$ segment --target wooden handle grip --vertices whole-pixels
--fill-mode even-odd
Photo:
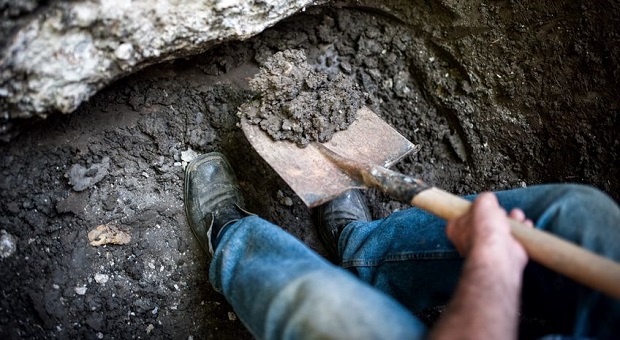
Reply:
[[[530,258],[543,265],[580,283],[609,295],[620,300],[620,264],[586,250],[544,231],[532,228],[514,220],[510,220],[511,233],[523,246]],[[471,208],[471,203],[464,199],[437,188],[432,188],[421,192],[412,199],[411,204],[449,221],[466,213]]]

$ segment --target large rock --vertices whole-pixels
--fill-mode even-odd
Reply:
[[[36,117],[44,118],[52,112],[70,113],[100,89],[112,81],[149,65],[170,59],[200,53],[219,42],[234,39],[245,39],[262,31],[280,20],[318,2],[307,0],[236,0],[202,1],[148,0],[55,1],[48,5],[40,5],[38,1],[29,0],[23,1],[0,0],[0,28],[3,32],[0,39],[0,138],[7,140],[11,132],[11,125],[18,120]]]

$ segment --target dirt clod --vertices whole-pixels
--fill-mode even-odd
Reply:
[[[110,159],[107,157],[100,163],[93,164],[88,168],[76,163],[71,167],[66,175],[69,179],[69,184],[73,185],[73,190],[78,191],[82,191],[94,185],[102,180],[108,173]]]
[[[286,50],[277,53],[266,60],[259,72],[250,82],[251,89],[259,93],[260,99],[241,107],[240,114],[246,116],[250,123],[258,125],[275,140],[290,140],[302,147],[313,141],[327,142],[334,133],[345,129],[355,120],[357,111],[363,104],[364,96],[352,79],[342,74],[332,77],[326,72],[318,70],[307,63],[306,56],[303,50]]]

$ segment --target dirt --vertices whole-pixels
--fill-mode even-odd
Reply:
[[[312,141],[325,142],[330,140],[334,133],[344,130],[357,118],[357,111],[363,104],[364,95],[352,78],[341,73],[329,73],[320,64],[311,66],[306,61],[306,56],[303,50],[287,50],[276,53],[262,64],[258,74],[248,82],[252,91],[257,92],[258,99],[241,106],[239,114],[253,124],[257,125],[275,140],[288,140],[295,143],[300,147],[305,147]]]
[[[226,301],[209,287],[206,260],[185,221],[182,198],[183,167],[193,154],[214,151],[225,152],[236,171],[249,209],[284,228],[325,256],[314,228],[314,215],[249,146],[238,125],[238,107],[254,98],[248,82],[258,71],[258,66],[276,53],[289,49],[304,50],[308,63],[330,74],[351,76],[368,96],[368,106],[422,149],[395,167],[458,194],[552,182],[579,182],[594,185],[620,199],[620,94],[619,5],[614,2],[564,2],[524,4],[506,1],[451,2],[397,1],[369,7],[311,8],[247,41],[225,43],[198,56],[152,67],[106,88],[72,115],[53,118],[31,128],[9,144],[0,144],[0,278],[0,337],[5,339],[42,338],[251,338]],[[87,235],[101,225],[113,226],[131,237],[127,244],[92,246]],[[372,190],[365,192],[373,215],[376,219],[404,206]]]

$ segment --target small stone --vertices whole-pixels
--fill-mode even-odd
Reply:
[[[99,246],[109,244],[125,245],[131,241],[131,236],[126,232],[118,228],[114,225],[110,224],[100,225],[95,228],[88,233],[88,237],[89,241],[92,246]]]
[[[96,336],[98,339],[103,339],[104,337],[103,333],[99,332],[98,333],[97,331]]]
[[[188,163],[198,156],[198,153],[190,148],[189,148],[186,150],[181,152],[181,159],[183,168],[185,168]]]
[[[132,45],[128,43],[123,43],[116,48],[115,52],[114,52],[117,59],[122,60],[127,60],[131,58],[133,51],[134,50]]]
[[[76,294],[81,295],[85,295],[86,291],[87,291],[87,287],[83,286],[79,287],[77,287],[74,289],[76,293]]]
[[[14,254],[17,248],[17,238],[9,233],[4,229],[0,231],[0,258],[6,258]]]
[[[276,195],[277,195],[278,202],[281,204],[289,207],[293,205],[293,200],[289,197],[285,196],[283,192],[280,190],[279,189]]]
[[[94,277],[95,281],[100,284],[106,284],[109,279],[109,275],[105,274],[97,273]]]
[[[228,317],[230,321],[234,321],[237,320],[237,317],[235,313],[233,312],[228,312]]]
[[[282,201],[281,201],[283,205],[287,206],[289,207],[293,205],[293,200],[289,197],[284,197]]]
[[[149,334],[153,331],[155,327],[154,326],[153,324],[149,324],[146,329],[146,333]]]

